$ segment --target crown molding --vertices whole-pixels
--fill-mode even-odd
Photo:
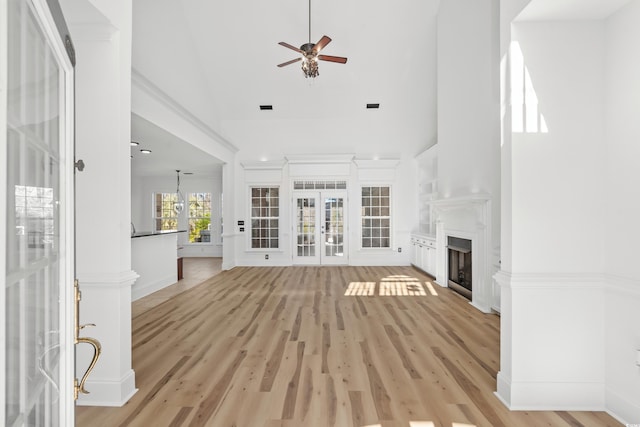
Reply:
[[[222,145],[233,153],[236,153],[240,150],[234,145],[215,131],[205,123],[176,101],[170,96],[144,76],[136,69],[132,67],[131,76],[132,86],[141,90],[161,103],[197,128],[208,136]]]
[[[280,170],[284,167],[285,163],[284,161],[272,161],[270,162],[244,163],[241,163],[241,166],[246,170]]]
[[[354,159],[354,163],[360,168],[373,169],[387,169],[394,168],[400,163],[400,159]]]
[[[354,158],[354,154],[310,154],[306,155],[286,155],[285,158],[288,164],[326,164],[347,163],[351,163]]]

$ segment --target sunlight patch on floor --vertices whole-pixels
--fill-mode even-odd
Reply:
[[[345,293],[345,296],[373,296],[375,293],[376,282],[351,282],[348,287]]]
[[[430,282],[425,282],[425,286],[426,285],[428,289],[431,294],[431,295],[436,296],[438,295],[432,283]]]
[[[435,427],[435,426],[434,422],[430,421],[410,421],[409,423],[409,427]],[[472,424],[463,423],[459,423],[453,422],[451,427],[477,427],[476,425]],[[361,427],[382,427],[382,425],[380,424],[370,424],[372,425],[367,425]]]
[[[381,279],[380,283],[372,282],[350,282],[345,292],[344,296],[375,296],[377,287],[377,295],[382,296],[426,296],[428,295],[422,283],[415,277],[404,275],[391,275]],[[424,282],[426,288],[432,296],[439,296],[431,282]]]
[[[380,283],[379,296],[425,296],[427,295],[425,291],[420,282],[389,282],[385,281]]]

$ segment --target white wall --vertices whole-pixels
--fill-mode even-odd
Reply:
[[[499,246],[500,181],[499,58],[499,9],[497,0],[442,0],[438,16],[438,42],[437,57],[438,79],[438,191],[441,198],[459,197],[477,193],[491,195],[493,203],[492,219],[493,241],[492,246]]]
[[[409,242],[411,230],[416,227],[417,216],[415,162],[412,156],[396,160],[359,160],[343,162],[345,155],[335,155],[342,160],[337,161],[328,154],[326,163],[321,162],[313,156],[308,156],[310,160],[309,164],[295,164],[292,171],[291,164],[286,164],[284,160],[262,166],[258,164],[247,166],[238,178],[236,205],[236,217],[232,223],[236,240],[236,258],[238,265],[292,265],[292,216],[293,212],[291,195],[292,181],[309,179],[320,180],[347,180],[348,260],[348,265],[409,265],[410,246]],[[388,185],[392,187],[392,249],[360,249],[361,198],[360,189],[361,185]],[[255,250],[250,248],[249,207],[249,186],[280,186],[280,247],[276,250]],[[239,219],[245,221],[245,232],[238,232],[236,223]],[[265,253],[269,253],[269,261],[264,258]]]
[[[605,160],[598,165],[605,168],[606,172],[604,197],[601,201],[605,208],[604,262],[607,277],[606,322],[606,401],[608,410],[630,423],[640,421],[640,369],[634,362],[640,343],[640,267],[637,258],[638,251],[636,243],[640,240],[640,200],[637,196],[640,171],[637,164],[640,157],[640,122],[637,118],[640,107],[640,59],[637,54],[640,49],[640,1],[634,0],[606,21],[605,48],[605,128],[607,144]]]
[[[499,175],[495,175],[499,160],[499,119],[498,30],[495,25],[498,18],[497,2],[490,0],[442,0],[438,17],[438,139],[439,149],[438,156],[439,188],[442,197],[447,198],[481,192],[492,194],[499,189]]]
[[[546,120],[548,132],[527,123],[530,130],[513,132],[513,216],[519,220],[513,227],[514,241],[513,251],[519,255],[513,262],[513,271],[554,273],[601,272],[603,267],[603,249],[601,243],[604,230],[604,205],[598,195],[603,193],[604,124],[603,117],[604,91],[602,85],[604,68],[603,23],[597,22],[569,23],[519,23],[515,25],[512,37],[522,51],[525,69],[531,76],[532,87],[524,91],[537,94],[539,114]],[[512,74],[521,72],[512,68]]]
[[[183,247],[179,255],[185,257],[222,257],[221,224],[221,205],[222,177],[199,177],[195,175],[182,175],[180,179],[180,189],[186,199],[189,192],[212,192],[212,210],[211,243],[188,243],[188,233],[178,233],[178,244]],[[137,231],[154,231],[153,214],[153,194],[159,192],[175,193],[177,184],[175,175],[164,177],[133,177],[132,182],[132,202],[132,218],[136,219],[134,223]],[[178,219],[178,230],[188,230],[187,209]]]

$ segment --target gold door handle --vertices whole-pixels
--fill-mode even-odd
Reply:
[[[95,326],[95,324],[87,324],[80,326],[79,323],[79,306],[81,298],[81,293],[79,289],[79,284],[77,279],[74,283],[75,303],[75,343],[76,345],[84,343],[90,344],[94,349],[94,354],[91,362],[85,373],[79,382],[77,378],[74,378],[74,399],[77,400],[79,393],[90,394],[84,387],[87,379],[97,363],[101,355],[101,344],[97,339],[89,337],[80,337],[79,335],[81,330],[88,326]]]

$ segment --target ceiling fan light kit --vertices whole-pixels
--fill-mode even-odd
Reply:
[[[285,42],[279,42],[278,44],[293,50],[301,54],[301,57],[279,64],[278,67],[283,67],[297,62],[302,61],[302,70],[306,78],[314,78],[319,76],[318,64],[318,60],[345,64],[347,61],[347,57],[341,57],[325,55],[320,55],[319,53],[326,45],[330,43],[332,39],[325,35],[315,44],[311,43],[311,0],[309,0],[309,41],[298,48]]]
[[[318,67],[318,63],[316,58],[310,58],[312,59],[307,59],[303,60],[302,65],[302,69],[305,76],[305,78],[310,78],[308,77],[314,78],[318,76],[319,74]]]

